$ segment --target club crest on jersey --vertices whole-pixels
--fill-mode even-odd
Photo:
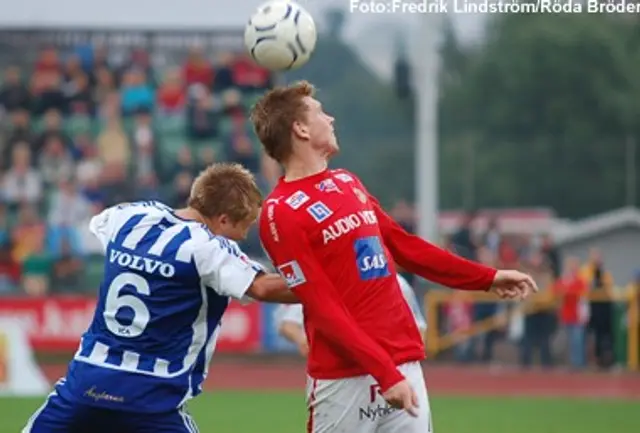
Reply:
[[[359,189],[354,187],[352,189],[357,198],[364,204],[367,202],[367,198],[366,194]]]
[[[380,238],[376,236],[362,238],[356,239],[354,243],[354,249],[359,275],[362,280],[369,280],[386,277],[390,275],[388,263]]]
[[[285,201],[292,209],[297,210],[311,198],[302,191],[297,191],[285,200]]]
[[[286,281],[289,288],[293,288],[300,285],[305,283],[306,279],[297,261],[291,261],[278,266],[279,272]]]
[[[332,215],[333,213],[323,202],[319,201],[311,205],[307,209],[308,213],[313,217],[316,222],[320,223],[324,221]]]
[[[334,175],[335,177],[343,182],[347,183],[349,182],[353,182],[353,177],[345,173],[338,173]]]
[[[325,179],[316,185],[316,188],[321,191],[329,193],[330,192],[335,192],[342,193],[342,192],[338,187],[334,181],[333,179]]]

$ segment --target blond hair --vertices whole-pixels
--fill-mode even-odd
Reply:
[[[227,215],[234,224],[257,216],[262,202],[262,195],[251,172],[238,163],[215,163],[203,170],[194,181],[188,202],[188,206],[196,210],[208,218]]]

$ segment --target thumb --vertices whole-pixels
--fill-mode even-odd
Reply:
[[[418,416],[416,400],[415,394],[412,391],[411,394],[406,395],[403,402],[403,408],[408,412],[410,416],[414,417]]]

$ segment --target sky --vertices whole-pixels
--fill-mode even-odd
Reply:
[[[257,0],[93,0],[21,0],[17,2],[8,2],[0,15],[0,26],[43,26],[104,27],[153,28],[196,28],[243,27],[250,15],[263,1]],[[358,52],[361,58],[381,76],[386,78],[390,76],[397,36],[402,33],[414,46],[416,42],[416,32],[422,18],[421,14],[399,13],[365,13],[351,9],[351,0],[299,0],[300,4],[308,10],[317,21],[318,26],[322,26],[324,12],[331,7],[339,7],[348,11],[344,37]],[[463,42],[470,43],[481,39],[486,14],[450,14],[458,35]],[[379,7],[389,6],[392,0],[375,0]],[[395,0],[407,2],[424,0]]]

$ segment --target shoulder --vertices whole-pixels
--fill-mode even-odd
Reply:
[[[331,175],[335,178],[345,183],[360,183],[359,178],[354,174],[344,169],[334,169],[330,171]]]

